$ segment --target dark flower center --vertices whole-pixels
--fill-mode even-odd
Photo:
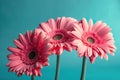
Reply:
[[[63,38],[63,35],[59,34],[57,34],[52,38],[55,40],[59,40]]]
[[[30,60],[31,59],[34,59],[36,56],[36,52],[35,51],[31,51],[28,56]]]
[[[95,42],[94,38],[90,37],[89,38],[88,36],[87,41],[92,44]]]

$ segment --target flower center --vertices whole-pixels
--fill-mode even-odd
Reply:
[[[63,35],[61,34],[57,34],[52,38],[55,40],[59,40],[63,38]]]
[[[34,59],[36,56],[36,52],[35,51],[31,51],[28,56],[30,60],[31,59]]]
[[[94,38],[90,37],[89,38],[88,36],[87,41],[92,44],[95,42]]]

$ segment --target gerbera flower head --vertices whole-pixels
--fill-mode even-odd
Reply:
[[[69,33],[70,32],[74,30],[73,26],[74,28],[75,24],[76,26],[77,20],[69,17],[68,18],[64,17],[60,18],[62,17],[58,17],[56,20],[52,19],[50,19],[46,22],[41,23],[39,27],[39,29],[43,31],[43,33],[44,31],[46,35],[49,36],[50,40],[50,42],[49,42],[52,48],[51,49],[51,53],[53,53],[59,55],[65,50],[70,51],[72,51],[72,47],[70,43],[73,38]]]
[[[48,40],[45,36],[45,34],[44,34],[37,29],[33,30],[35,31],[27,31],[26,34],[20,34],[18,39],[15,39],[14,42],[16,46],[17,47],[9,47],[8,50],[13,54],[9,54],[8,57],[9,61],[10,60],[8,64],[6,65],[9,67],[9,71],[14,72],[16,72],[19,77],[20,75],[25,74],[30,76],[32,75],[37,76],[41,76],[41,71],[40,71],[43,66],[47,66],[49,65],[48,61],[49,51],[48,51],[49,49]]]
[[[80,57],[85,56],[89,58],[91,63],[93,63],[98,55],[101,57],[99,58],[103,58],[103,57],[107,60],[108,60],[108,56],[107,53],[109,53],[113,55],[114,55],[115,50],[116,48],[114,44],[114,40],[111,32],[109,31],[111,31],[110,27],[105,24],[107,23],[102,23],[102,21],[98,21],[97,23],[93,25],[93,22],[91,18],[88,23],[84,17],[78,24],[79,24],[79,25],[75,27],[75,31],[72,31],[71,33],[76,39],[71,43],[75,46],[79,48],[77,48],[78,54]]]

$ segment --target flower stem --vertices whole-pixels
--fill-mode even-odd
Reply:
[[[85,80],[86,68],[86,57],[85,56],[83,57],[82,68],[81,76],[80,80]]]
[[[55,80],[58,80],[59,73],[60,63],[60,55],[57,55],[56,65],[56,69]]]
[[[31,80],[34,80],[34,75],[32,75],[31,78]]]

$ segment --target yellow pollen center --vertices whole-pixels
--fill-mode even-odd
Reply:
[[[89,38],[88,36],[87,41],[92,44],[95,42],[94,38],[90,37]]]
[[[63,36],[60,34],[58,34],[53,37],[54,40],[58,40],[62,39]]]

